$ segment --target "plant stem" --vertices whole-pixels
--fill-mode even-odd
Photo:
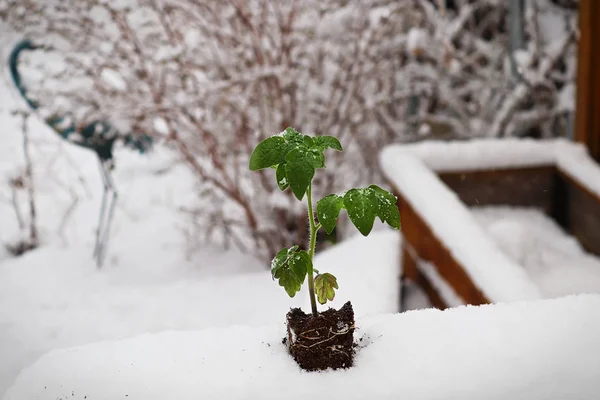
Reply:
[[[312,183],[308,187],[307,192],[308,212],[310,228],[310,236],[309,255],[311,263],[309,265],[307,273],[308,277],[308,282],[309,294],[311,305],[312,313],[315,318],[318,314],[316,303],[314,284],[313,270],[313,266],[312,264],[314,256],[315,251],[317,231],[320,227],[315,225],[314,215],[312,203]]]

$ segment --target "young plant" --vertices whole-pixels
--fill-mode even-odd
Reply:
[[[319,200],[316,207],[318,223],[315,219],[312,198],[312,181],[317,169],[326,168],[324,151],[328,149],[343,150],[339,140],[332,136],[306,136],[289,127],[285,131],[278,135],[267,138],[258,144],[250,157],[249,168],[253,171],[268,168],[274,168],[279,189],[283,191],[290,188],[295,197],[301,201],[306,194],[310,230],[308,251],[300,250],[298,245],[283,249],[276,254],[271,263],[272,278],[277,280],[290,297],[294,297],[307,278],[312,312],[314,316],[318,315],[315,297],[321,305],[333,300],[338,286],[336,277],[329,273],[320,273],[313,268],[313,261],[318,230],[322,228],[329,234],[334,230],[341,210],[345,208],[351,221],[363,236],[367,236],[372,229],[376,217],[396,229],[400,229],[400,218],[395,196],[375,185],[364,188],[349,189],[345,194],[331,194]]]

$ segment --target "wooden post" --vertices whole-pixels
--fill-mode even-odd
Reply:
[[[600,0],[579,0],[579,28],[580,34],[578,52],[577,91],[576,103],[575,140],[586,145],[590,153],[596,160],[600,162]]]

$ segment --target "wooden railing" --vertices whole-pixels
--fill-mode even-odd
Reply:
[[[576,238],[587,251],[600,256],[600,195],[592,191],[558,167],[551,165],[540,167],[527,167],[472,171],[443,172],[438,174],[443,182],[454,191],[466,206],[505,205],[540,208]],[[442,309],[448,307],[429,279],[418,269],[417,262],[424,261],[431,263],[439,275],[465,303],[475,305],[489,303],[486,293],[473,282],[465,268],[453,255],[447,244],[438,238],[425,220],[407,200],[403,193],[395,188],[401,217],[403,238],[401,279],[407,279],[417,284],[425,291],[434,307]]]
[[[576,106],[575,139],[587,146],[591,155],[600,162],[600,40],[600,0],[579,0],[579,26],[580,33],[578,49],[577,91]]]

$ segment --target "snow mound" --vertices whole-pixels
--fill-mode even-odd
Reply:
[[[335,393],[335,398],[352,399],[517,399],[600,399],[600,357],[600,295],[579,295],[557,299],[518,303],[460,307],[444,311],[430,310],[376,316],[357,320],[357,336],[364,338],[353,369],[310,373],[299,370],[281,343],[285,328],[281,324],[259,328],[237,327],[189,332],[167,332],[124,340],[53,351],[22,372],[3,400],[23,400],[44,398],[135,399],[303,399],[316,397],[324,393]]]
[[[77,249],[45,246],[22,257],[3,261],[0,272],[0,397],[22,368],[49,350],[101,341],[122,339],[142,334],[172,329],[191,330],[236,325],[263,325],[285,320],[285,313],[292,307],[310,308],[306,286],[291,300],[271,278],[267,266],[247,255],[205,249],[195,256],[196,263],[182,264],[176,252],[167,252],[154,241],[149,243],[144,235],[138,235],[139,246],[145,248],[144,253],[121,250],[121,254],[130,256],[128,263],[119,268],[96,269],[87,248]],[[333,273],[338,277],[340,288],[331,306],[338,307],[352,298],[357,316],[398,311],[399,235],[397,231],[372,232],[369,237],[354,237],[319,254],[315,260],[316,269]],[[165,229],[162,220],[152,222],[152,230]],[[138,241],[129,240],[129,247],[137,245]],[[240,271],[241,265],[247,272]]]
[[[400,233],[396,231],[386,228],[380,231],[373,232],[367,237],[358,234],[325,251],[318,254],[315,258],[315,267],[321,272],[328,272],[334,274],[337,278],[339,286],[334,300],[326,305],[335,308],[340,308],[347,300],[352,300],[356,316],[378,313],[391,313],[399,311],[400,246]]]

